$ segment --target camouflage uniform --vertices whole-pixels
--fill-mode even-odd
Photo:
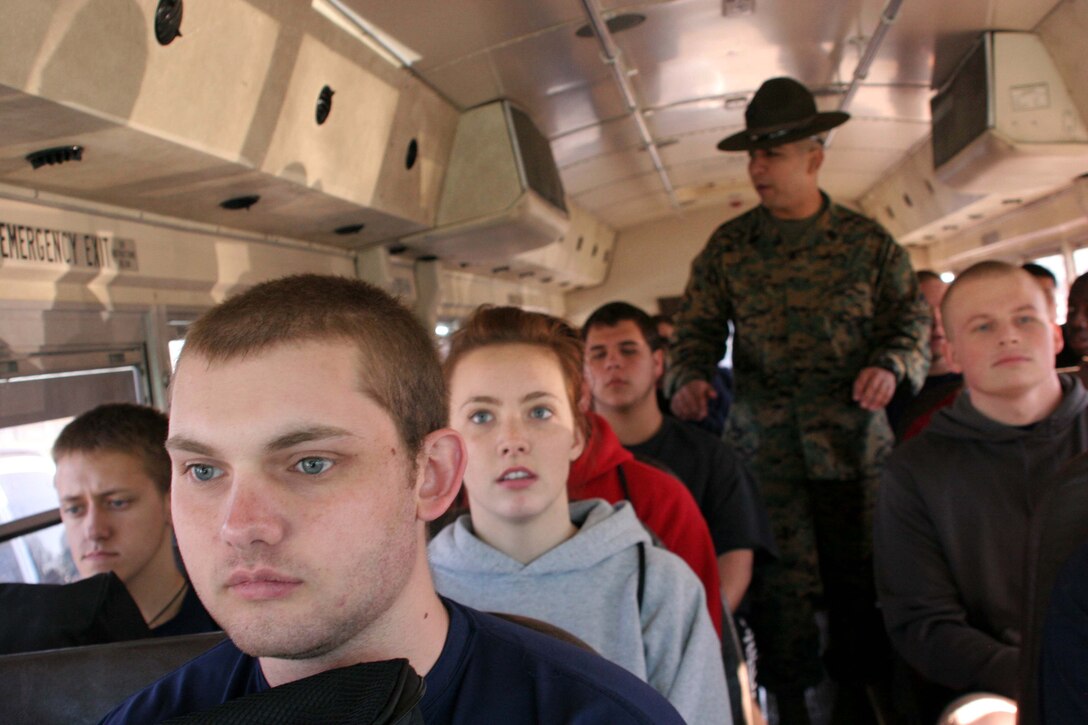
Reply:
[[[800,237],[788,242],[766,210],[759,207],[719,227],[695,261],[676,324],[676,340],[669,353],[668,389],[672,393],[693,379],[708,380],[723,351],[729,319],[735,324],[734,361],[735,397],[725,436],[749,463],[759,480],[782,556],[776,564],[757,569],[752,588],[752,617],[761,653],[759,669],[760,680],[770,688],[809,686],[822,678],[814,611],[829,610],[831,638],[827,665],[836,679],[854,679],[878,664],[883,632],[875,606],[871,567],[871,513],[879,469],[894,441],[884,413],[864,411],[852,398],[853,383],[862,368],[878,365],[919,389],[927,371],[930,316],[905,251],[877,223],[829,201],[825,195],[822,213]]]

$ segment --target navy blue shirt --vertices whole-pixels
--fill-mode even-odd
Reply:
[[[425,723],[475,724],[485,722],[565,723],[583,725],[594,723],[683,724],[682,718],[660,694],[625,670],[600,657],[545,635],[443,599],[450,616],[450,628],[441,655],[425,678],[426,692],[420,706]],[[156,723],[178,715],[206,710],[236,697],[270,689],[257,660],[241,652],[229,639],[133,696],[108,715],[102,723]]]
[[[1057,577],[1046,615],[1042,645],[1039,686],[1043,723],[1059,725],[1065,723],[1088,722],[1088,626],[1088,544],[1084,544],[1071,556]]]
[[[777,552],[765,507],[752,478],[731,446],[707,432],[687,422],[665,416],[660,429],[650,438],[640,444],[624,446],[637,456],[662,465],[689,489],[706,521],[718,556],[736,549],[752,549],[759,560],[777,557]]]
[[[189,585],[177,615],[162,625],[151,630],[151,637],[165,637],[218,631],[220,628],[203,606],[191,585]]]

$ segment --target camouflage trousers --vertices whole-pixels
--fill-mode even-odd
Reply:
[[[876,604],[872,565],[872,513],[877,483],[875,479],[845,480],[764,479],[759,481],[780,555],[778,561],[757,567],[751,587],[751,621],[759,651],[758,676],[760,684],[772,691],[782,688],[795,690],[815,685],[827,674],[837,682],[869,683],[884,675],[890,663],[890,649]],[[822,643],[816,619],[817,612],[827,612],[827,643]]]

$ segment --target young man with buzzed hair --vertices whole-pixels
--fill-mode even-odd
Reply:
[[[115,573],[129,591],[153,636],[170,636],[219,630],[179,568],[174,554],[170,499],[171,462],[164,446],[168,427],[167,416],[153,408],[125,403],[102,405],[84,413],[67,424],[54,443],[52,452],[56,464],[55,483],[68,547],[81,578],[109,572]]]
[[[662,414],[655,397],[656,387],[664,372],[664,349],[651,317],[639,308],[624,302],[612,302],[594,310],[581,329],[585,348],[585,373],[593,401],[593,409],[607,420],[625,448],[642,457],[662,464],[679,478],[692,493],[708,525],[714,542],[723,598],[734,613],[744,597],[752,575],[754,551],[771,556],[774,549],[765,509],[746,470],[730,448],[716,437],[690,424]]]
[[[1058,289],[1058,281],[1056,275],[1048,268],[1036,263],[1031,262],[1020,265],[1022,268],[1030,274],[1043,289],[1051,305],[1056,307],[1056,301]]]
[[[197,592],[231,639],[129,699],[105,721],[146,723],[213,709],[247,695],[288,691],[359,663],[405,659],[426,681],[418,710],[426,723],[473,723],[539,719],[544,722],[627,723],[680,723],[677,712],[646,684],[603,659],[554,639],[438,597],[426,559],[425,524],[444,512],[457,493],[466,466],[464,440],[448,426],[447,394],[433,340],[405,308],[384,292],[358,280],[304,274],[260,284],[212,309],[191,326],[171,389],[170,452],[174,479],[172,503],[179,547]]]
[[[1043,288],[1023,269],[999,262],[982,262],[961,273],[951,285],[941,305],[946,333],[945,354],[951,369],[963,373],[965,389],[951,406],[938,412],[924,432],[897,449],[886,465],[877,505],[875,531],[877,585],[886,625],[896,650],[922,677],[947,689],[948,698],[956,692],[984,690],[1015,698],[1020,639],[1023,568],[1030,518],[1052,475],[1074,456],[1088,449],[1088,395],[1076,377],[1056,373],[1054,359],[1063,342]]]

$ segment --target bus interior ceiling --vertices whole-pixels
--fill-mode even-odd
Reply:
[[[59,350],[141,346],[148,351],[149,399],[161,403],[168,342],[183,335],[185,321],[241,286],[299,270],[359,275],[407,298],[431,324],[454,321],[480,302],[512,303],[580,318],[602,300],[626,297],[653,310],[657,298],[680,294],[690,261],[714,226],[754,204],[743,154],[718,152],[717,140],[744,127],[744,107],[762,81],[777,74],[795,76],[814,90],[820,108],[849,110],[853,120],[832,134],[821,182],[831,196],[876,218],[909,247],[916,266],[952,271],[983,256],[1065,255],[1087,239],[1088,172],[1088,98],[1080,40],[1088,29],[1088,0],[910,0],[839,0],[809,4],[785,0],[572,0],[435,2],[431,0],[234,0],[185,4],[177,38],[155,18],[176,0],[9,0],[0,14],[16,32],[0,48],[0,270],[7,321],[0,322],[0,353],[7,378],[40,369],[33,356]],[[991,29],[1030,46],[987,40],[987,89],[957,107],[983,102],[988,129],[935,171],[930,99],[959,76],[965,59]],[[132,312],[146,315],[142,329],[101,337],[33,329],[36,321],[86,314],[98,320]],[[39,168],[27,160],[42,150]]]

